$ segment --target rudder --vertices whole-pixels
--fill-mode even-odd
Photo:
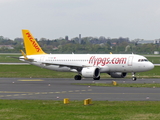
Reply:
[[[35,55],[42,54],[46,54],[41,48],[30,32],[29,30],[22,30],[23,37],[24,41],[25,51],[26,49],[26,55]]]

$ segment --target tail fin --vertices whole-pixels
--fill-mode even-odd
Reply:
[[[24,42],[26,53],[26,55],[35,55],[42,54],[46,54],[41,48],[30,32],[29,30],[22,30],[22,31]]]

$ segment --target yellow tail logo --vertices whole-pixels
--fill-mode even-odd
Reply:
[[[22,31],[24,42],[26,53],[26,55],[33,55],[42,54],[46,54],[41,48],[30,32],[29,30],[22,30]]]

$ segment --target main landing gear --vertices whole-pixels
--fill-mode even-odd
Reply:
[[[92,78],[95,80],[100,80],[100,76],[96,78]]]
[[[135,72],[132,72],[132,80],[135,81],[137,80],[137,77],[135,77]]]
[[[77,80],[81,80],[82,78],[82,76],[80,75],[75,75],[74,79]],[[95,80],[100,80],[100,76],[97,78],[92,78]]]
[[[81,75],[75,75],[74,79],[77,80],[81,80],[82,79]]]

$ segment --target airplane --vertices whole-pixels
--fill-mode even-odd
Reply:
[[[83,78],[81,77],[88,78],[92,78],[95,80],[100,80],[100,73],[104,73],[108,74],[113,78],[122,78],[126,77],[127,73],[132,73],[132,79],[134,82],[137,78],[134,73],[148,71],[154,68],[154,65],[143,56],[134,54],[72,54],[48,54],[44,52],[30,32],[29,30],[22,30],[22,34],[23,36],[25,49],[26,53],[24,53],[21,49],[22,56],[19,57],[19,60],[23,61],[36,66],[47,69],[52,70],[64,72],[75,72],[78,74],[74,76],[75,81],[76,80],[80,80]]]

